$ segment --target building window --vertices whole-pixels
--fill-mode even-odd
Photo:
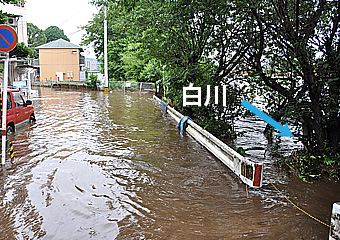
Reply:
[[[67,72],[67,78],[73,78],[73,72],[71,71],[69,72]]]

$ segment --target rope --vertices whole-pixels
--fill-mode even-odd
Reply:
[[[270,180],[263,175],[265,179],[269,181],[270,183],[275,189],[276,190],[290,203],[295,207],[306,215],[318,222],[324,225],[329,228],[331,228],[331,226],[315,217],[310,214],[304,210],[299,207],[295,204],[278,189]]]

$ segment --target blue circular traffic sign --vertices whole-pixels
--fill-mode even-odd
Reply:
[[[17,34],[15,30],[11,27],[7,25],[0,25],[0,52],[8,52],[15,48],[15,47],[17,43]]]

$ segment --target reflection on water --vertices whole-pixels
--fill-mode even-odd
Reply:
[[[15,148],[15,165],[11,166],[9,161],[0,175],[0,239],[7,239],[254,239],[327,239],[328,229],[293,208],[265,181],[262,189],[258,190],[249,189],[249,198],[244,185],[222,164],[190,137],[178,133],[175,122],[163,114],[150,96],[141,96],[134,94],[113,93],[106,96],[102,93],[52,90],[48,88],[42,88],[40,98],[34,100],[37,123],[23,126],[10,136]],[[296,179],[286,179],[272,164],[272,159],[263,155],[265,151],[255,151],[249,156],[265,162],[265,173],[283,192],[304,209],[328,223],[333,202],[339,200],[340,184],[321,182],[310,184],[304,183]],[[239,122],[239,131],[245,131],[245,136],[236,140],[235,145],[245,147],[267,145],[260,132],[265,125],[254,118]],[[292,142],[283,142],[283,148],[292,148]]]

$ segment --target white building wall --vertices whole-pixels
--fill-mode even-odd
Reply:
[[[13,4],[5,4],[1,6],[2,13],[3,12],[5,12],[10,13],[16,15],[20,15],[16,31],[17,31],[18,39],[18,43],[24,42],[26,46],[28,45],[27,32],[27,28],[26,9],[24,3],[22,2],[23,3]]]
[[[90,58],[86,58],[85,61],[85,65],[87,69],[91,71],[95,71],[98,70],[97,61],[96,59]]]

